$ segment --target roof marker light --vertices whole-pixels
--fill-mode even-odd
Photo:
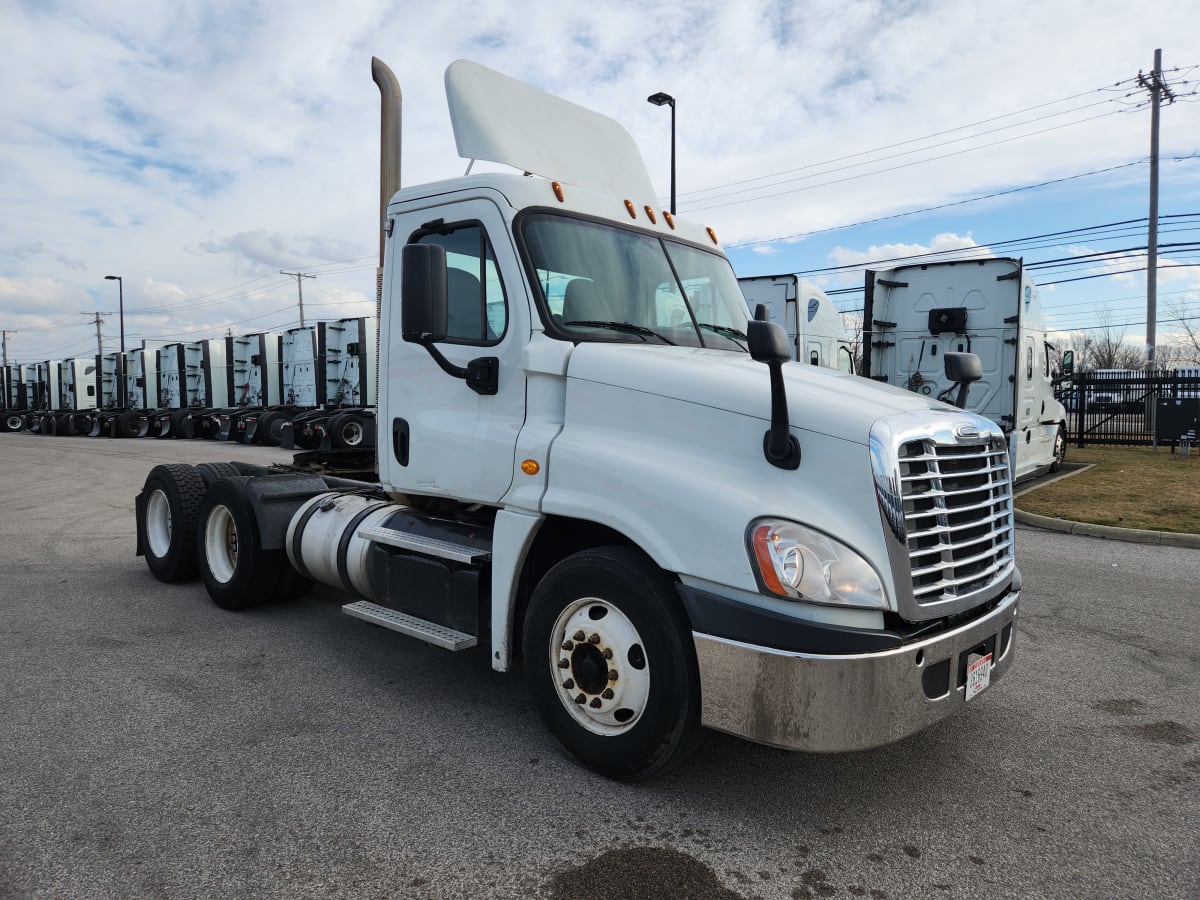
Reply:
[[[714,230],[711,227],[707,227],[707,232],[714,245],[718,244],[718,240]]]
[[[674,216],[669,212],[664,210],[663,212],[663,216],[665,220],[671,229],[674,230],[675,228]]]
[[[551,184],[553,191],[556,197],[560,202],[564,202],[564,192],[561,184],[554,180]]]
[[[634,205],[631,200],[625,198],[624,203],[626,208],[632,218],[636,219],[637,214],[636,209]]]
[[[651,223],[652,224],[656,224],[657,219],[655,214],[652,208],[648,204],[643,207]]]

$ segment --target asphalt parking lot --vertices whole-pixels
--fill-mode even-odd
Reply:
[[[298,602],[234,614],[215,608],[199,584],[160,586],[134,554],[133,498],[150,468],[161,461],[287,460],[283,451],[204,442],[0,436],[0,897],[413,897],[417,898],[826,897],[1031,897],[1196,898],[1200,885],[1200,551],[1019,529],[1018,561],[1025,579],[1013,670],[955,717],[898,744],[862,753],[824,756],[790,754],[710,732],[693,760],[658,780],[618,785],[582,770],[561,754],[527,704],[521,678],[492,672],[485,650],[449,654],[344,616],[339,594],[319,588]]]

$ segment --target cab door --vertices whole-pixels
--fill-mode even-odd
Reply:
[[[380,427],[387,430],[389,452],[380,456],[383,479],[398,490],[492,504],[499,502],[513,482],[517,437],[525,419],[526,377],[520,361],[530,333],[529,312],[517,257],[500,208],[491,200],[475,199],[396,217],[388,253],[390,266],[388,322],[380,357]],[[494,357],[499,361],[496,394],[478,394],[465,380],[446,373],[422,345],[402,341],[399,291],[401,250],[405,242],[443,245],[447,252],[448,336],[436,346],[451,364],[464,368],[473,360]]]

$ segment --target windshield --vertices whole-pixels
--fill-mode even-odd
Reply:
[[[538,213],[527,217],[521,224],[522,241],[541,288],[543,313],[553,331],[574,340],[596,340],[706,347],[746,352],[747,305],[727,260],[720,255],[652,235],[563,216]]]

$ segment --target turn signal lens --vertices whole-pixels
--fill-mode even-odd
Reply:
[[[528,475],[536,475],[540,470],[540,466],[537,461],[530,459],[526,459],[521,464],[521,470]]]

